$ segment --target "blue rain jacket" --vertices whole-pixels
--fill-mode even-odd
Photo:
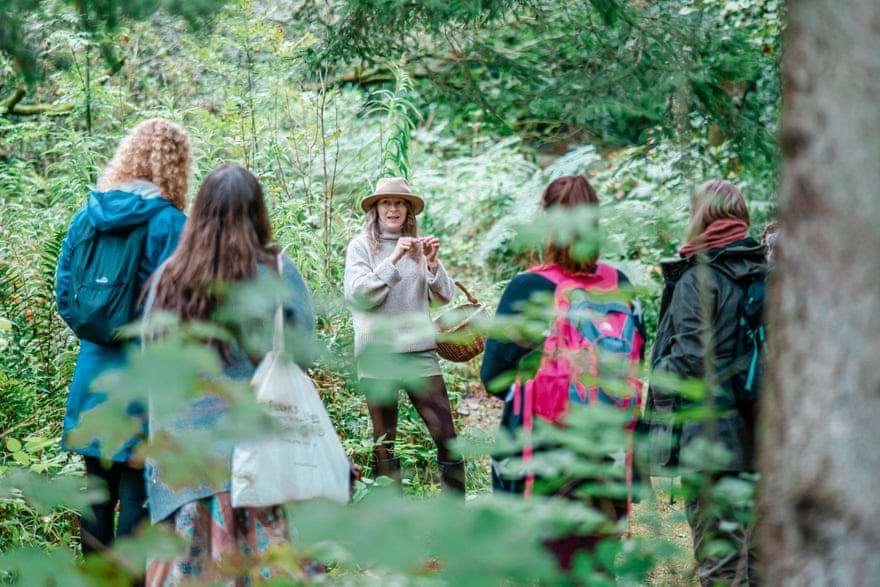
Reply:
[[[67,300],[70,281],[72,244],[76,242],[87,222],[99,230],[116,229],[148,223],[146,243],[138,274],[139,287],[142,288],[151,274],[175,250],[187,216],[161,195],[157,187],[150,182],[138,180],[123,185],[110,192],[91,192],[87,205],[75,215],[64,241],[56,275],[56,297],[59,314],[67,322],[69,317]],[[104,454],[97,438],[85,447],[70,447],[66,441],[68,433],[78,424],[84,412],[106,401],[106,392],[91,388],[94,380],[105,371],[122,366],[125,361],[125,349],[102,346],[82,339],[74,373],[67,400],[62,437],[62,447],[86,456],[110,458],[119,462],[127,462],[131,455],[131,450],[140,440],[134,437],[120,450],[112,454]],[[143,406],[130,406],[131,415],[143,413]]]

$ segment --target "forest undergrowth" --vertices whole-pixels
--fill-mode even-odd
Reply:
[[[60,0],[33,14],[17,14],[43,70],[37,82],[18,72],[15,57],[0,55],[0,89],[8,95],[0,121],[0,395],[0,567],[31,581],[26,587],[50,585],[55,575],[71,577],[71,587],[114,587],[119,569],[144,563],[129,551],[81,565],[76,514],[87,506],[80,459],[60,450],[59,433],[79,343],[56,313],[54,278],[64,232],[123,135],[145,117],[164,117],[179,123],[190,133],[193,147],[192,196],[201,180],[218,162],[235,161],[247,166],[263,184],[276,242],[298,265],[314,297],[322,356],[311,373],[351,460],[366,467],[372,448],[369,416],[352,379],[352,318],[341,296],[345,246],[361,229],[360,199],[382,175],[403,175],[427,203],[419,228],[442,239],[440,256],[447,270],[493,312],[507,281],[536,261],[549,228],[582,237],[577,221],[550,228],[541,222],[537,202],[546,183],[562,175],[586,175],[599,194],[601,258],[628,274],[644,307],[650,342],[655,329],[661,288],[660,260],[674,256],[684,236],[690,193],[704,178],[721,177],[739,185],[749,200],[754,236],[775,213],[776,166],[761,133],[772,136],[778,97],[775,67],[780,23],[778,3],[751,0],[735,15],[720,6],[697,16],[693,2],[683,2],[680,11],[647,4],[643,22],[629,19],[636,3],[620,3],[626,12],[598,13],[591,7],[618,3],[560,3],[561,24],[583,29],[575,8],[608,25],[591,31],[566,57],[544,53],[561,32],[540,30],[555,20],[499,20],[485,30],[423,30],[422,43],[473,41],[477,57],[455,62],[391,59],[360,77],[351,75],[348,48],[316,67],[312,59],[326,48],[315,35],[320,20],[303,23],[282,19],[279,4],[228,2],[202,29],[164,11],[147,18],[125,18],[103,32],[86,28],[72,4]],[[633,535],[645,541],[614,546],[586,570],[595,585],[635,584],[633,577],[648,577],[650,585],[693,586],[690,534],[680,498],[672,499],[667,479],[655,479],[653,497],[636,504]],[[489,458],[484,454],[468,460],[469,511],[491,533],[494,549],[479,541],[477,530],[462,536],[444,515],[417,510],[399,529],[416,535],[425,516],[454,537],[449,585],[483,571],[494,581],[510,570],[530,571],[532,548],[519,558],[507,551],[522,547],[521,523],[481,500],[490,494]],[[479,382],[479,358],[464,364],[442,363],[461,439],[486,448],[498,425],[502,401],[489,397]],[[613,49],[629,61],[642,34],[658,34],[667,51],[667,31],[652,29],[666,22],[675,38],[739,43],[737,51],[705,51],[707,63],[662,79],[639,58],[624,67],[603,52]],[[405,494],[417,503],[440,492],[428,433],[408,401],[401,403],[398,449],[406,474]],[[619,88],[560,71],[558,81],[530,97],[522,94],[556,58],[562,67],[579,61],[609,64],[609,78],[627,82]],[[360,576],[361,558],[394,568],[406,579],[425,578],[387,551],[365,541],[340,555],[342,575]],[[481,64],[488,57],[498,72],[464,68],[465,81],[454,78],[461,63]],[[355,491],[355,507],[375,489],[368,475]],[[706,104],[727,104],[719,99],[743,101],[713,117]],[[342,514],[327,530],[352,534]],[[727,80],[727,76],[749,75],[751,82]],[[482,102],[468,92],[484,90]],[[12,579],[0,572],[0,585]]]

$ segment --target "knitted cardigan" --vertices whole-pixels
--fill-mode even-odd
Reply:
[[[348,246],[345,266],[344,295],[351,307],[355,337],[354,344],[355,355],[359,354],[370,344],[390,345],[393,352],[417,352],[436,349],[435,332],[429,316],[429,302],[449,303],[454,295],[454,283],[440,263],[433,275],[427,267],[423,255],[417,260],[407,254],[393,264],[388,258],[396,246],[398,235],[388,235],[382,238],[380,252],[374,253],[365,234],[357,237]]]

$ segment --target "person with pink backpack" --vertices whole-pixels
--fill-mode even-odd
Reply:
[[[481,379],[488,392],[506,400],[501,419],[501,434],[517,435],[522,428],[529,439],[534,429],[547,423],[565,428],[567,416],[576,410],[602,405],[625,411],[627,425],[620,427],[631,433],[639,414],[641,387],[637,372],[644,353],[645,331],[640,307],[626,274],[598,259],[598,247],[581,241],[561,243],[553,233],[547,238],[543,253],[543,263],[513,278],[503,293],[496,312],[497,324],[487,341],[481,368]],[[536,435],[519,454],[505,455],[492,459],[493,490],[529,496],[537,492],[586,502],[606,515],[612,525],[628,515],[632,504],[634,477],[631,434],[620,435],[620,429],[606,431],[631,440],[613,460],[619,467],[617,484],[626,481],[626,494],[588,495],[587,486],[603,485],[608,479],[587,478],[562,470],[553,478],[537,476],[532,464],[552,451],[568,451],[563,447],[541,445]],[[547,214],[579,215],[591,210],[586,232],[581,224],[578,231],[594,243],[598,241],[597,194],[584,176],[563,176],[552,181],[542,193],[541,208]],[[563,571],[570,571],[576,553],[592,550],[607,533],[574,534],[559,537],[544,543]],[[498,327],[515,318],[522,321],[521,327],[512,328],[510,332],[544,331],[537,340],[514,336],[502,339]],[[577,468],[580,456],[570,452],[565,458]],[[612,455],[602,458],[608,466],[612,461]],[[524,325],[537,319],[533,329]],[[547,318],[552,303],[552,318]]]

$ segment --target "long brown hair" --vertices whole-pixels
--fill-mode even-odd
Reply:
[[[544,190],[541,201],[542,209],[546,210],[559,206],[567,208],[574,208],[585,205],[592,206],[598,206],[598,197],[594,189],[584,176],[563,176],[552,181]],[[598,246],[595,253],[585,258],[580,257],[576,258],[572,253],[573,243],[556,244],[552,238],[548,238],[543,253],[543,259],[546,264],[557,264],[569,273],[589,273],[594,271],[598,260]],[[594,225],[598,234],[598,221]]]
[[[367,210],[364,231],[371,250],[374,254],[378,254],[382,250],[381,237],[382,225],[378,213],[378,201]],[[419,237],[418,223],[416,216],[413,212],[412,204],[407,199],[402,199],[405,205],[407,212],[407,216],[401,231],[401,236]],[[421,255],[421,247],[413,247],[409,252],[409,256],[417,261]]]
[[[269,245],[272,236],[271,227],[260,184],[250,172],[237,164],[221,164],[207,175],[201,185],[194,201],[177,249],[168,260],[157,287],[154,307],[175,312],[184,320],[208,320],[218,302],[212,285],[244,280],[256,276],[258,261],[274,270],[277,248]]]

